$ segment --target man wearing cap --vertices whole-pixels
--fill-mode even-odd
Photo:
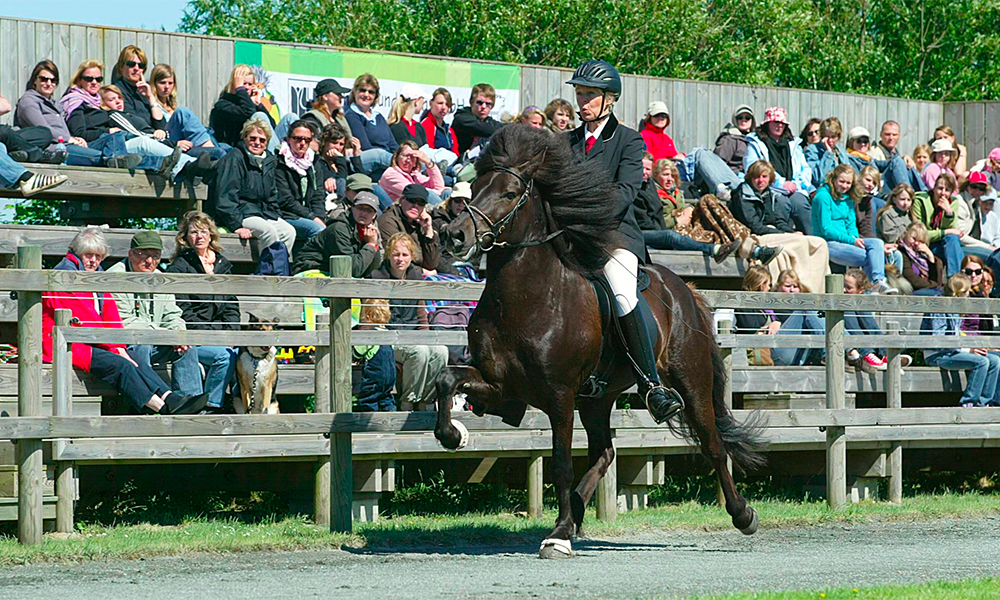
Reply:
[[[428,197],[428,190],[420,184],[409,184],[403,190],[398,202],[389,207],[378,219],[378,229],[383,240],[388,240],[393,234],[403,232],[409,235],[420,250],[413,259],[413,263],[423,268],[425,275],[434,274],[441,258],[438,238],[435,234],[431,215],[427,209]]]
[[[671,119],[666,104],[661,101],[654,101],[649,104],[644,129],[640,132],[647,149],[654,157],[654,164],[662,159],[681,159],[684,155],[678,152],[672,138],[664,131],[670,124]]]
[[[188,329],[173,294],[116,293],[111,295],[116,303],[124,328],[132,329],[181,331]],[[196,396],[203,393],[197,349],[186,346],[164,346],[136,345],[129,348],[130,354],[137,360],[143,358],[148,365],[172,364],[171,387],[188,396]],[[132,237],[128,254],[126,258],[107,269],[107,273],[150,273],[159,272],[158,266],[162,256],[163,244],[159,233],[152,231],[139,231]]]
[[[995,248],[1000,246],[1000,215],[994,210],[997,197],[996,190],[990,185],[988,176],[980,171],[972,171],[969,175],[966,186],[966,191],[970,194],[974,222],[969,235],[973,238],[980,240],[984,243]]]
[[[744,174],[743,167],[743,160],[747,151],[747,135],[754,130],[756,124],[752,108],[746,104],[742,104],[737,107],[732,116],[732,121],[727,124],[716,140],[714,151],[739,178],[743,178]]]
[[[447,236],[452,234],[446,229],[466,208],[467,204],[472,198],[471,183],[459,181],[453,185],[452,194],[440,204],[434,208],[431,214],[433,223],[433,228],[439,239],[447,239]],[[438,266],[439,270],[451,274],[454,270],[451,265],[451,261],[461,259],[449,253],[445,244],[441,251],[443,256]]]
[[[375,223],[379,202],[377,197],[369,191],[358,191],[353,198],[352,206],[335,217],[322,232],[310,239],[296,255],[293,268],[293,275],[309,270],[316,269],[326,273],[329,267],[329,257],[334,256],[349,256],[352,261],[352,277],[359,278],[365,277],[381,264],[383,255],[379,230]]]
[[[383,211],[392,205],[392,200],[384,190],[378,185],[373,183],[372,179],[367,175],[359,173],[355,173],[348,176],[346,180],[346,186],[344,199],[345,204],[349,206],[353,204],[354,199],[358,193],[363,191],[373,193],[379,201],[379,211]]]
[[[457,152],[460,156],[470,149],[484,144],[504,124],[494,119],[490,115],[496,100],[496,93],[494,87],[486,83],[478,83],[471,89],[469,106],[461,108],[455,113],[452,125],[458,142],[458,148]]]

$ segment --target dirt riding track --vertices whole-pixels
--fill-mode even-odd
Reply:
[[[973,519],[829,526],[775,530],[765,529],[750,539],[735,531],[654,533],[603,540],[581,540],[574,546],[580,557],[565,561],[540,561],[526,545],[489,547],[409,548],[405,552],[341,551],[262,554],[209,555],[68,566],[45,565],[0,569],[0,588],[4,600],[50,598],[85,600],[127,597],[131,600],[190,597],[203,598],[352,598],[396,600],[442,598],[669,598],[747,590],[841,587],[969,578],[1000,574],[1000,516]]]

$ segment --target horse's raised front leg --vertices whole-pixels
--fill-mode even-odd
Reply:
[[[581,404],[579,408],[580,417],[588,435],[588,469],[578,484],[571,497],[572,510],[577,535],[581,533],[586,507],[595,492],[600,480],[605,474],[615,455],[611,437],[610,424],[610,414],[614,399],[609,400],[605,398],[592,400]]]
[[[573,422],[574,414],[574,398],[569,393],[556,398],[549,416],[552,430],[553,448],[553,476],[559,508],[559,515],[554,529],[542,542],[539,554],[539,558],[569,558],[574,556],[572,551],[571,540],[575,533],[571,502],[571,489],[574,476],[572,454]]]
[[[459,422],[451,419],[454,396],[457,390],[465,393],[471,401],[489,405],[500,400],[499,390],[485,381],[476,367],[452,367],[444,369],[435,382],[438,401],[438,411],[435,429],[435,437],[446,450],[458,450],[467,445],[469,436],[467,428]]]

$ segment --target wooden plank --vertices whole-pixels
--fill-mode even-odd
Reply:
[[[937,336],[909,334],[905,335],[847,335],[844,339],[845,347],[860,346],[881,348],[892,346],[911,349],[978,348],[996,348],[1000,340],[996,335],[980,336]],[[825,348],[824,335],[796,335],[760,336],[752,334],[742,334],[738,335],[718,335],[716,340],[722,348]]]
[[[219,91],[223,86],[219,85],[220,78],[218,54],[220,50],[219,41],[209,38],[202,41],[202,59],[200,67],[202,73],[201,88],[190,93],[201,93],[201,104],[202,110],[196,113],[206,125],[209,123],[208,116],[217,96]]]
[[[612,523],[616,521],[617,517],[617,502],[618,494],[617,471],[617,457],[615,454],[603,477],[599,480],[595,494],[596,514],[596,518],[601,521]],[[613,428],[611,434],[612,446],[615,442],[615,432]]]
[[[497,460],[497,457],[486,457],[481,459],[475,470],[470,476],[467,482],[471,484],[481,483],[488,474]],[[529,506],[530,504],[530,498],[529,500]]]
[[[20,418],[33,418],[41,415],[42,311],[40,293],[23,292],[18,295],[18,409]],[[16,458],[18,466],[18,540],[22,545],[41,545],[43,520],[42,507],[42,483],[45,477],[44,472],[41,439],[21,440],[16,447]],[[26,246],[18,249],[18,265],[28,269],[40,269],[42,262],[40,248],[33,246]]]
[[[212,345],[256,346],[266,345],[289,346],[330,345],[330,334],[325,331],[231,331],[187,330],[180,331],[67,327],[63,334],[67,342],[92,344],[101,343],[117,343],[129,345],[144,344],[160,346],[175,345],[201,346]],[[467,345],[467,333],[461,330],[447,331],[396,330],[390,331],[359,331],[349,331],[351,343],[359,345],[390,345],[402,343],[416,345]]]
[[[975,161],[986,157],[993,148],[1000,146],[1000,102],[987,102],[985,105],[985,122],[986,126],[983,152],[973,155],[971,150],[969,150],[969,167],[971,168]]]
[[[44,165],[28,163],[24,166],[33,172],[51,174],[62,174],[67,176],[69,180],[59,186],[43,192],[35,197],[42,198],[71,199],[88,199],[95,202],[104,201],[109,202],[114,199],[175,201],[197,199],[203,200],[207,198],[207,186],[203,184],[195,186],[190,181],[171,186],[168,181],[148,171],[131,171],[120,169]],[[19,191],[0,187],[0,197],[21,197]],[[160,209],[155,205],[144,205],[154,209]],[[185,202],[177,205],[186,206]]]
[[[61,98],[66,89],[71,85],[70,79],[77,64],[72,62],[70,50],[70,29],[69,25],[63,24],[56,24],[51,26],[51,30],[49,34],[51,37],[51,46],[50,53],[54,62],[59,66],[62,71],[62,75],[59,86],[57,88],[54,97]],[[38,31],[36,28],[36,36]]]
[[[35,54],[34,41],[34,26],[32,22],[26,21],[16,21],[18,41],[17,46],[17,52],[19,69],[18,78],[17,94],[20,95],[21,91],[26,89],[31,72],[38,61]],[[12,105],[16,100],[17,96],[11,99]]]
[[[314,473],[314,521],[318,526],[329,525],[330,521],[331,495],[331,469],[330,454],[326,453],[318,457]],[[315,353],[314,374],[314,412],[322,414],[331,412],[331,373],[331,355],[329,346],[321,346],[317,345]],[[329,314],[317,320],[317,330],[328,332],[330,327]]]
[[[187,106],[197,115],[207,111],[203,105],[201,90],[203,89],[204,81],[202,74],[203,65],[202,54],[203,41],[196,37],[185,37],[183,40],[186,46],[186,64],[184,70],[184,88],[178,92],[184,96],[179,98],[182,106]]]
[[[13,521],[18,520],[18,511],[16,502],[16,498],[0,498],[0,521]],[[43,496],[43,519],[51,519],[55,518],[55,508],[56,498],[53,496]]]
[[[329,318],[330,322],[330,406],[333,412],[344,413],[352,411],[351,384],[351,372],[352,348],[350,344],[351,312],[350,299],[331,298]],[[352,443],[350,432],[331,433],[330,456],[330,531],[352,532],[352,508],[353,504]],[[331,276],[349,279],[351,272],[351,261],[348,256],[330,257],[329,265]]]
[[[19,60],[0,61],[0,94],[9,100],[13,106],[21,93],[22,89],[18,84],[19,71],[23,70]],[[0,19],[0,52],[3,56],[12,57],[17,57],[18,39],[17,22],[11,19]],[[3,117],[3,122],[12,125],[13,111]]]
[[[69,27],[69,64],[74,65],[78,65],[89,57],[87,50],[87,28],[79,25],[73,25]]]
[[[984,103],[978,102],[966,104],[965,133],[964,138],[958,138],[958,143],[966,145],[970,156],[985,156],[986,152],[985,145],[985,132],[986,128],[985,113],[985,107]]]
[[[72,412],[72,389],[69,376],[73,368],[70,347],[62,334],[69,324],[72,317],[72,311],[68,309],[56,309],[54,316],[55,325],[53,333],[53,369],[54,373],[53,394],[53,416],[70,416]],[[56,510],[56,530],[62,533],[71,533],[74,529],[74,503],[77,488],[72,463],[61,461],[55,464],[55,493],[58,498]],[[65,442],[57,441],[56,446],[63,445]]]
[[[543,457],[543,453],[533,453],[529,459],[527,474],[527,509],[529,517],[534,518],[541,518],[543,510],[543,494],[544,478]]]
[[[114,69],[117,63],[121,51],[124,47],[121,42],[121,31],[116,29],[108,28],[101,28],[103,39],[102,57],[106,66],[106,75],[109,80],[115,77]]]

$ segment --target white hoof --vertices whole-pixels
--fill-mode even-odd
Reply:
[[[541,544],[539,554],[539,558],[544,559],[555,559],[570,558],[574,556],[570,541],[556,538],[546,538]]]
[[[757,532],[759,524],[758,514],[752,507],[748,507],[752,514],[752,519],[750,524],[745,528],[739,530],[745,535],[752,535]]]
[[[458,447],[454,449],[445,449],[450,452],[456,452],[464,448],[468,445],[469,437],[469,430],[459,421],[451,420],[451,424],[460,432],[460,441]]]

